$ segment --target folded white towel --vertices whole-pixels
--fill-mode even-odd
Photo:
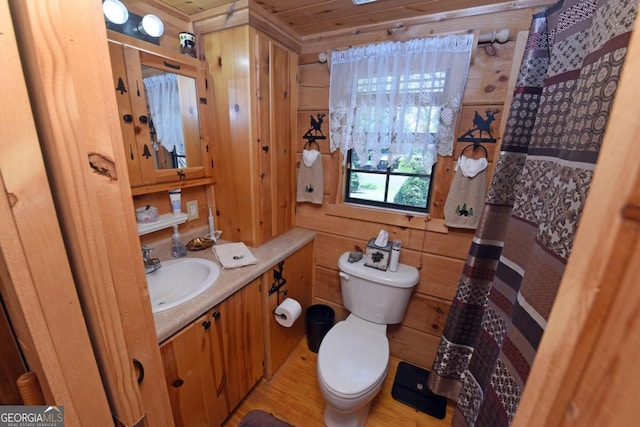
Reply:
[[[235,268],[258,263],[258,261],[245,244],[241,242],[237,243],[230,243],[214,246],[212,249],[218,260],[222,265],[224,269],[228,269]]]

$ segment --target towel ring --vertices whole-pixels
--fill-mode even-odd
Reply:
[[[484,152],[485,158],[489,159],[488,158],[488,152],[486,148],[481,144],[470,144],[464,148],[460,154],[460,155],[464,154],[464,153],[468,148],[473,147],[473,152],[475,152],[479,146]]]
[[[317,147],[318,151],[320,151],[320,147],[316,140],[314,139],[308,139],[307,142],[305,142],[303,149],[306,149],[308,145],[311,146],[311,144],[315,144]]]

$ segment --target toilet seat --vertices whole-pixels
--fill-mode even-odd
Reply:
[[[318,372],[321,377],[320,379],[333,395],[345,399],[355,399],[366,394],[380,385],[387,371],[389,356],[389,345],[386,334],[368,328],[355,322],[343,321],[337,323],[327,334],[322,341],[318,356]]]

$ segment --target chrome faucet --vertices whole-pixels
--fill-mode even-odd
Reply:
[[[157,258],[150,258],[150,254],[153,250],[151,246],[143,245],[142,250],[143,261],[145,269],[145,273],[148,274],[155,271],[161,267],[161,261]]]

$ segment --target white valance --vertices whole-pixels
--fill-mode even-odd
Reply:
[[[407,159],[419,154],[426,170],[430,170],[438,155],[452,155],[454,129],[467,77],[473,43],[473,34],[466,34],[418,39],[402,42],[389,42],[332,52],[331,62],[329,109],[330,148],[332,152],[339,148],[345,154],[352,148],[361,159],[370,159],[374,165],[379,161],[384,150],[390,163],[401,157]]]

